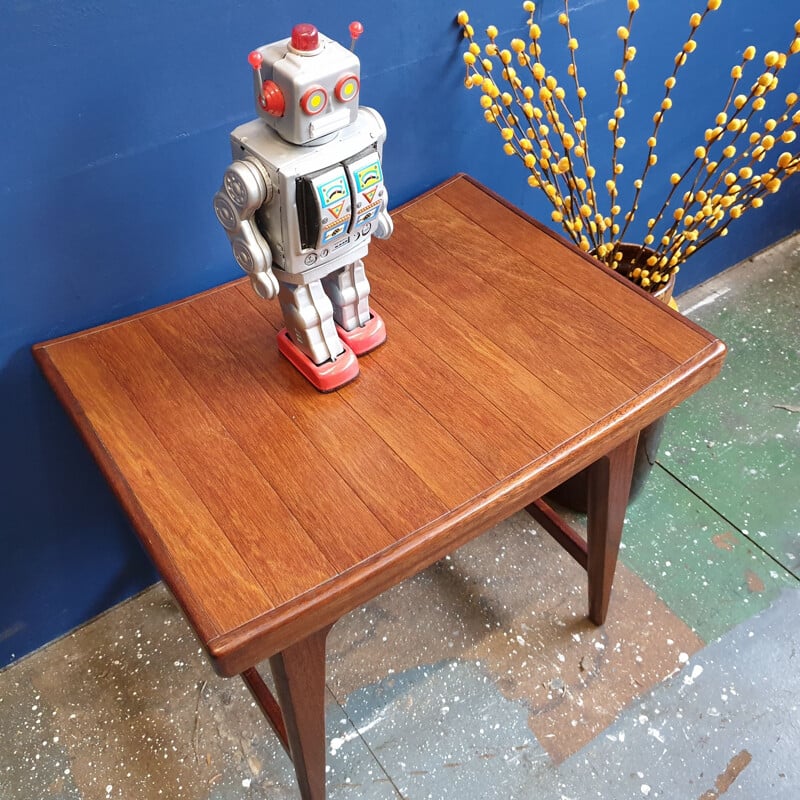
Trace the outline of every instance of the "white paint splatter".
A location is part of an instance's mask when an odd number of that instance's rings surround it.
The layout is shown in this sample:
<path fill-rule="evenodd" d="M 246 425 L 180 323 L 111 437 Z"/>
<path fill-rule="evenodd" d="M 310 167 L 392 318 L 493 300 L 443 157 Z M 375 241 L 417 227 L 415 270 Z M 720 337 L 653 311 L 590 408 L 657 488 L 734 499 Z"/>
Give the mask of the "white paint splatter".
<path fill-rule="evenodd" d="M 345 744 L 353 739 L 375 727 L 385 719 L 385 711 L 371 722 L 364 726 L 354 731 L 349 731 L 342 737 L 335 737 L 330 740 L 330 751 L 331 755 L 335 755 L 338 750 Z"/>

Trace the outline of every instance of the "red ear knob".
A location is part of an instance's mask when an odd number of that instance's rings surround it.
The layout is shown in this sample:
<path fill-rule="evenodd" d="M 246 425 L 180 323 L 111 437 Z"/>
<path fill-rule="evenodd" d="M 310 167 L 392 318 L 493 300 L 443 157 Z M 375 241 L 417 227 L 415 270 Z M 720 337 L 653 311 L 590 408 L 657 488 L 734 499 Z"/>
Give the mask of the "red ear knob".
<path fill-rule="evenodd" d="M 359 21 L 352 21 L 349 26 L 349 30 L 351 37 L 353 41 L 357 40 L 363 32 L 364 30 L 363 24 Z"/>
<path fill-rule="evenodd" d="M 262 89 L 259 99 L 260 106 L 269 114 L 276 117 L 283 117 L 285 110 L 285 98 L 279 86 L 272 81 L 267 80 L 263 82 Z"/>
<path fill-rule="evenodd" d="M 294 26 L 292 30 L 291 44 L 294 49 L 301 52 L 310 52 L 318 49 L 319 43 L 318 30 L 314 25 L 307 23 L 301 23 Z"/>
<path fill-rule="evenodd" d="M 261 66 L 263 61 L 262 55 L 256 50 L 253 50 L 248 56 L 248 61 L 251 66 L 254 70 L 258 70 Z"/>

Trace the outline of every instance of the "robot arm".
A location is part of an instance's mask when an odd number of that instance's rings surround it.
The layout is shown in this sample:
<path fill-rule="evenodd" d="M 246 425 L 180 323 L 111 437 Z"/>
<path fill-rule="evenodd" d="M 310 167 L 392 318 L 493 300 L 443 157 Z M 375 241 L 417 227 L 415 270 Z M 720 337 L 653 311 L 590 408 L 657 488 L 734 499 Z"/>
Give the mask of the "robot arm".
<path fill-rule="evenodd" d="M 258 164 L 250 158 L 234 161 L 226 170 L 221 188 L 214 197 L 214 210 L 230 241 L 236 261 L 249 274 L 251 284 L 258 295 L 266 299 L 272 299 L 277 295 L 279 288 L 278 282 L 272 270 L 272 255 L 268 244 L 256 226 L 254 219 L 255 212 L 272 198 L 272 185 Z"/>
<path fill-rule="evenodd" d="M 393 234 L 393 222 L 388 212 L 388 193 L 384 185 L 383 196 L 383 201 L 379 212 L 377 216 L 375 228 L 373 232 L 374 236 L 381 239 L 387 239 Z"/>

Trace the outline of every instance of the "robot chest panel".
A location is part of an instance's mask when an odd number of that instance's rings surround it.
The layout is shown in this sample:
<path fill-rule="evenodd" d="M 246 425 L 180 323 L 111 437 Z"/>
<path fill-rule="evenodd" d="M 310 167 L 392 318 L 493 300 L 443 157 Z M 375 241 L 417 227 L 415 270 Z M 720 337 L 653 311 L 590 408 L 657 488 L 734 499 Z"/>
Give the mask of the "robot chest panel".
<path fill-rule="evenodd" d="M 298 177 L 296 184 L 296 199 L 298 230 L 301 249 L 314 251 L 337 250 L 347 245 L 355 235 L 364 236 L 369 234 L 372 222 L 379 212 L 385 195 L 381 165 L 377 152 L 372 150 L 327 169 L 310 175 Z"/>

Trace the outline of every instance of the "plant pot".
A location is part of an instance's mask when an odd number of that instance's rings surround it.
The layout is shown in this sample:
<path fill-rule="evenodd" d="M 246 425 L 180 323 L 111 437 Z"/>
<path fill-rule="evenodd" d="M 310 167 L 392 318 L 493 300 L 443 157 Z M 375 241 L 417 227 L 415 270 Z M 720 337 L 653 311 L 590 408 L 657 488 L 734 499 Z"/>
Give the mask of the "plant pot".
<path fill-rule="evenodd" d="M 629 499 L 629 503 L 634 501 L 643 488 L 655 463 L 658 450 L 665 425 L 666 415 L 652 423 L 640 432 L 635 459 Z M 586 513 L 588 505 L 588 469 L 584 469 L 551 491 L 547 497 L 567 508 L 580 513 Z M 624 258 L 617 270 L 620 274 L 625 275 L 637 265 L 641 266 L 652 251 L 634 244 L 620 244 L 619 249 L 623 252 Z M 668 282 L 662 284 L 657 291 L 651 293 L 653 297 L 676 308 L 672 298 L 675 280 L 674 274 Z M 633 261 L 641 253 L 639 258 Z"/>

